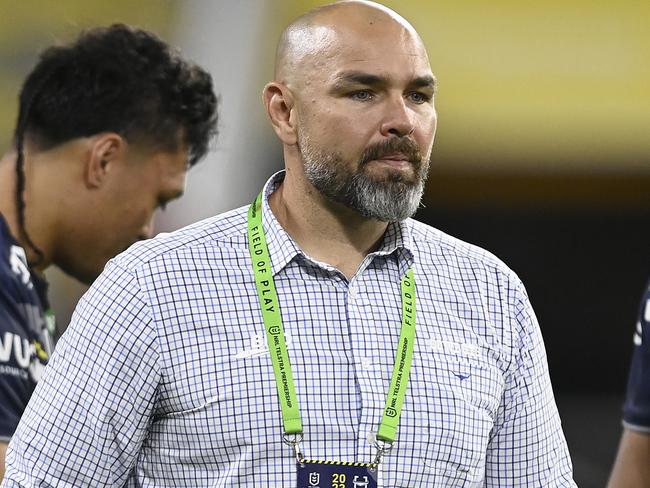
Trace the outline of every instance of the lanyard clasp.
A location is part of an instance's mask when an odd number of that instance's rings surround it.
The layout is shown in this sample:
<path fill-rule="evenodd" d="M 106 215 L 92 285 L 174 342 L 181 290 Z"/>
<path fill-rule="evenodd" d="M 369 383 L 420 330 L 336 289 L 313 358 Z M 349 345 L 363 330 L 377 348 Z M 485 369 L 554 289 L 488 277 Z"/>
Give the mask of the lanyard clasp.
<path fill-rule="evenodd" d="M 303 440 L 303 433 L 289 434 L 284 433 L 283 436 L 283 442 L 293 448 L 297 462 L 302 465 L 304 460 L 304 457 L 300 449 L 299 443 Z"/>
<path fill-rule="evenodd" d="M 374 460 L 372 464 L 378 467 L 384 455 L 388 453 L 392 449 L 393 445 L 393 441 L 383 441 L 378 439 L 373 443 L 377 450 L 377 453 Z"/>

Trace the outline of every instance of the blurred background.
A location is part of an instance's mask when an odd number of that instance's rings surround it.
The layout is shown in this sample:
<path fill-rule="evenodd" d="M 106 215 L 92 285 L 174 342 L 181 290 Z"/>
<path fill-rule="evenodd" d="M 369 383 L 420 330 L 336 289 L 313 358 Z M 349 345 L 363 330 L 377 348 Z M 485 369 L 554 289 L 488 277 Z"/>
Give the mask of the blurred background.
<path fill-rule="evenodd" d="M 552 378 L 579 487 L 604 486 L 620 436 L 620 414 L 639 300 L 650 271 L 650 41 L 649 2 L 585 0 L 514 1 L 390 0 L 385 2 L 411 21 L 427 43 L 432 67 L 441 84 L 436 103 L 440 121 L 425 205 L 417 217 L 453 235 L 489 249 L 512 267 L 525 282 L 545 338 Z M 71 38 L 84 27 L 124 22 L 152 30 L 211 72 L 221 98 L 219 138 L 208 158 L 190 172 L 186 196 L 157 217 L 158 230 L 166 231 L 249 202 L 271 172 L 282 167 L 280 146 L 266 121 L 260 96 L 263 85 L 271 77 L 275 41 L 285 25 L 296 15 L 321 2 L 282 0 L 171 0 L 19 1 L 0 0 L 0 152 L 9 148 L 15 120 L 19 85 L 44 47 Z M 63 328 L 83 288 L 55 270 L 49 273 L 51 297 Z"/>

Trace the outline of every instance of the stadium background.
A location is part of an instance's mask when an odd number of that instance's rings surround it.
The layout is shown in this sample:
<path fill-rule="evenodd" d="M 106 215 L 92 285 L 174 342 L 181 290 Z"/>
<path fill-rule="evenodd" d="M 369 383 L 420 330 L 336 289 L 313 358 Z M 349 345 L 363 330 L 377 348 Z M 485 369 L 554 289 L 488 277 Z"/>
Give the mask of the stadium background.
<path fill-rule="evenodd" d="M 485 247 L 506 261 L 524 279 L 546 341 L 551 373 L 579 487 L 604 486 L 620 434 L 620 413 L 638 301 L 650 269 L 650 35 L 650 3 L 627 0 L 615 3 L 598 0 L 550 0 L 546 2 L 386 0 L 413 23 L 427 44 L 433 69 L 440 83 L 437 105 L 440 121 L 426 201 L 419 218 L 456 236 Z M 281 166 L 281 151 L 263 113 L 260 92 L 271 75 L 275 40 L 290 18 L 321 2 L 286 0 L 196 0 L 0 1 L 0 152 L 8 149 L 15 120 L 18 87 L 43 47 L 70 38 L 84 27 L 125 21 L 154 31 L 212 72 L 221 101 L 220 135 L 209 158 L 190 172 L 187 195 L 158 216 L 157 230 L 170 230 L 250 201 L 269 174 Z M 55 270 L 48 273 L 60 322 L 64 326 L 83 288 Z"/>

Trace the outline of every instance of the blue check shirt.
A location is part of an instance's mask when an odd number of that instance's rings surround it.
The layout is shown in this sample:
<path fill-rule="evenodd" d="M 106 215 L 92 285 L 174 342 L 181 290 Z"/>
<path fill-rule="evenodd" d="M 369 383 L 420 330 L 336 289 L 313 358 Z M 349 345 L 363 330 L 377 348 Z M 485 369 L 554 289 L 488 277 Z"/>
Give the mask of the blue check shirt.
<path fill-rule="evenodd" d="M 570 461 L 553 396 L 541 334 L 522 283 L 503 263 L 488 253 L 414 220 L 390 224 L 379 250 L 368 255 L 350 281 L 335 268 L 307 257 L 276 221 L 268 206 L 268 197 L 284 175 L 279 172 L 264 187 L 263 218 L 304 428 L 303 454 L 310 459 L 371 462 L 376 452 L 372 444 L 382 416 L 401 325 L 400 279 L 410 266 L 414 267 L 417 289 L 417 336 L 410 379 L 395 445 L 381 463 L 379 487 L 573 486 Z M 137 244 L 113 260 L 79 303 L 67 332 L 63 335 L 9 447 L 7 475 L 2 487 L 66 486 L 191 487 L 296 487 L 297 470 L 293 450 L 282 442 L 281 413 L 251 266 L 246 235 L 246 206 L 167 235 Z"/>

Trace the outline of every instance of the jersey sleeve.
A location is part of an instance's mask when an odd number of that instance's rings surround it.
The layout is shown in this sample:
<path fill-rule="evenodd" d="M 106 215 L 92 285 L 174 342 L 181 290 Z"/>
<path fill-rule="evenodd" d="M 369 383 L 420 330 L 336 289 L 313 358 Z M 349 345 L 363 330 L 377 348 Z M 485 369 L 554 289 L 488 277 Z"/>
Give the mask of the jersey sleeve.
<path fill-rule="evenodd" d="M 633 430 L 642 431 L 650 433 L 650 281 L 649 281 L 642 299 L 633 339 L 634 349 L 631 364 L 623 413 L 624 425 Z"/>
<path fill-rule="evenodd" d="M 80 301 L 68 328 L 61 338 L 40 382 L 35 391 L 8 449 L 6 479 L 23 486 L 121 487 L 126 483 L 150 423 L 160 377 L 158 341 L 147 301 L 143 297 L 135 274 L 110 262 L 106 269 Z"/>
<path fill-rule="evenodd" d="M 24 281 L 15 272 L 4 259 L 0 266 L 0 441 L 7 442 L 12 436 L 49 356 L 33 332 L 42 328 L 44 320 L 41 308 L 29 295 L 34 293 L 28 288 L 30 284 L 28 273 Z"/>

